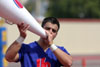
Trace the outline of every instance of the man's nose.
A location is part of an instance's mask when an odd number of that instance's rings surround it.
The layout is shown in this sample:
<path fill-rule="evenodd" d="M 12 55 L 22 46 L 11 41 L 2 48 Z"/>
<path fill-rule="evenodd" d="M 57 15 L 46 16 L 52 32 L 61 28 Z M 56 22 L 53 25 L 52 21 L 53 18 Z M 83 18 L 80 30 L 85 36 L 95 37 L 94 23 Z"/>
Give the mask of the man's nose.
<path fill-rule="evenodd" d="M 50 34 L 52 34 L 52 29 L 49 30 Z"/>

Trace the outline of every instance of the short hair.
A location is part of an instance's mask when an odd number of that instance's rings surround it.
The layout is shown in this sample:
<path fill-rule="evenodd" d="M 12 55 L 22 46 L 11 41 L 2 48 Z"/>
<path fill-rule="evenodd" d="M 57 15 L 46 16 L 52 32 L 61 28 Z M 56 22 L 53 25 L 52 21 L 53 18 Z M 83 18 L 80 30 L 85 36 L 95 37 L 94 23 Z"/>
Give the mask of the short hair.
<path fill-rule="evenodd" d="M 56 24 L 58 27 L 58 31 L 60 29 L 60 25 L 58 20 L 54 17 L 48 17 L 44 18 L 44 20 L 42 22 L 42 27 L 44 27 L 44 25 L 48 22 L 53 23 L 51 24 Z"/>

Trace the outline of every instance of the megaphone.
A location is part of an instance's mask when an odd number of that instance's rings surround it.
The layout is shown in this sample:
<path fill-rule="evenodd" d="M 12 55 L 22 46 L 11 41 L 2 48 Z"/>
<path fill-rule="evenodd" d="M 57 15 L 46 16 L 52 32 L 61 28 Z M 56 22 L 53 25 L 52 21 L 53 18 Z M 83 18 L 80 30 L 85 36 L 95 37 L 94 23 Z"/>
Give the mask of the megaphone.
<path fill-rule="evenodd" d="M 44 38 L 46 38 L 46 34 L 45 31 L 40 25 L 28 11 L 18 0 L 0 0 L 0 16 L 14 23 L 15 24 L 21 24 L 19 23 L 23 22 L 30 25 L 29 30 L 30 31 Z"/>

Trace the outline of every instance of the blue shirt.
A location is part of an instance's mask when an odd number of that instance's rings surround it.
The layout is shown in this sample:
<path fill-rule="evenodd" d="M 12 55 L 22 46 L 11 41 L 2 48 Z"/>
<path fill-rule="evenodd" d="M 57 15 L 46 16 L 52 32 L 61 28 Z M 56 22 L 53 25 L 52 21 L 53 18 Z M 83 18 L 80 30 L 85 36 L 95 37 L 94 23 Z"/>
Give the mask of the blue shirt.
<path fill-rule="evenodd" d="M 33 42 L 29 44 L 22 44 L 22 46 L 19 52 L 19 60 L 17 60 L 21 62 L 21 67 L 59 67 L 63 65 L 58 61 L 58 60 L 54 54 L 49 47 L 45 53 L 44 51 L 36 41 L 34 42 Z M 70 54 L 66 51 L 68 50 L 63 49 L 65 48 L 63 47 L 56 46 L 65 52 L 69 55 Z"/>

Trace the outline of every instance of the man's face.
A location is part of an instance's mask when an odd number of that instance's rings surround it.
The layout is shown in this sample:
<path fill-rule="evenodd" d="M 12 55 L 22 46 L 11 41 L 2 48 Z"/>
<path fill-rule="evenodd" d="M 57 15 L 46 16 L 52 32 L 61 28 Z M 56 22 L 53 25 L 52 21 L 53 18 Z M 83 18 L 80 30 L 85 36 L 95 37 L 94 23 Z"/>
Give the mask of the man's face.
<path fill-rule="evenodd" d="M 58 27 L 57 24 L 53 24 L 49 22 L 47 22 L 44 26 L 43 28 L 50 33 L 53 37 L 53 40 L 56 36 L 58 31 Z"/>

